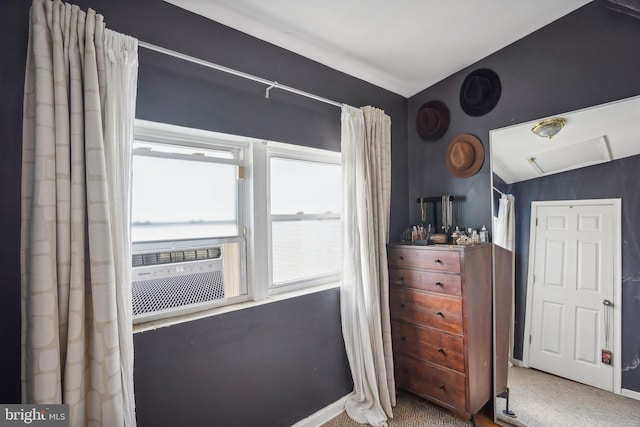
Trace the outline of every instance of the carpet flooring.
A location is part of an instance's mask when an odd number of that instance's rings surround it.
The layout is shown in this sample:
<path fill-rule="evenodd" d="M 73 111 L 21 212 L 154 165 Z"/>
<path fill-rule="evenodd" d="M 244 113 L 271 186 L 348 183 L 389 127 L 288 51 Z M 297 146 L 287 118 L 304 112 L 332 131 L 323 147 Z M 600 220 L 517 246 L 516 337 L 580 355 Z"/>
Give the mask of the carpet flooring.
<path fill-rule="evenodd" d="M 516 415 L 516 419 L 501 414 L 506 405 L 506 399 L 496 398 L 496 409 L 500 424 L 523 427 L 640 427 L 640 401 L 611 393 L 533 369 L 514 367 L 509 368 L 510 408 Z M 397 404 L 394 410 L 394 418 L 388 421 L 389 427 L 470 427 L 472 423 L 468 420 L 407 392 L 399 391 L 397 397 Z M 320 427 L 358 427 L 365 426 L 350 419 L 345 412 Z"/>
<path fill-rule="evenodd" d="M 509 408 L 517 415 L 515 419 L 501 414 L 506 405 L 506 399 L 496 398 L 496 410 L 500 421 L 505 421 L 516 426 L 539 427 L 610 427 L 625 427 L 640 426 L 640 401 L 578 383 L 533 369 L 514 367 L 509 368 L 508 379 L 510 394 Z"/>

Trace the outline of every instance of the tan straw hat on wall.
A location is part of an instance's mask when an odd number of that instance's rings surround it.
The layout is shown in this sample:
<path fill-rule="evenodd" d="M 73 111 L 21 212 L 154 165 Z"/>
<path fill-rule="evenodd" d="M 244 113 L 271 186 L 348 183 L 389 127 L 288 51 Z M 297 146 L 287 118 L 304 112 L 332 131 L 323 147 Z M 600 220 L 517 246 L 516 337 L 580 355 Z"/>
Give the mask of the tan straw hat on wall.
<path fill-rule="evenodd" d="M 461 178 L 467 178 L 477 173 L 482 167 L 484 160 L 484 148 L 481 141 L 473 135 L 467 134 L 460 134 L 451 141 L 447 149 L 445 161 L 447 169 L 453 176 Z"/>

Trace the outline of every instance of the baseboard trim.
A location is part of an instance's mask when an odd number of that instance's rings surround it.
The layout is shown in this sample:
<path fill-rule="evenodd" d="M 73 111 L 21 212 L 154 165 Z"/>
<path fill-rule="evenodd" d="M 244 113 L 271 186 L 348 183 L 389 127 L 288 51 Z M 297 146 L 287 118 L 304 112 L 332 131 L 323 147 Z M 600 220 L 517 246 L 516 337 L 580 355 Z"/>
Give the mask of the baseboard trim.
<path fill-rule="evenodd" d="M 323 408 L 306 418 L 299 421 L 290 427 L 318 427 L 339 415 L 344 411 L 346 401 L 352 393 L 351 393 Z"/>
<path fill-rule="evenodd" d="M 627 397 L 637 400 L 640 400 L 640 392 L 635 391 L 626 389 L 622 389 L 621 391 L 621 395 Z"/>

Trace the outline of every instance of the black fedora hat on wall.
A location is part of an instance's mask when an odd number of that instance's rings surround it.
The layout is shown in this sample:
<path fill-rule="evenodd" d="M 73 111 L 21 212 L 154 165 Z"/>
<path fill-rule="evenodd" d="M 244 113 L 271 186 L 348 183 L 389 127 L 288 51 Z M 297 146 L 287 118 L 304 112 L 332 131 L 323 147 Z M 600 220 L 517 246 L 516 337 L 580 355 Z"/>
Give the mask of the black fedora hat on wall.
<path fill-rule="evenodd" d="M 423 104 L 418 111 L 416 118 L 416 128 L 417 132 L 421 138 L 427 141 L 434 141 L 441 137 L 448 129 L 450 121 L 450 115 L 448 107 L 443 102 L 435 100 Z"/>
<path fill-rule="evenodd" d="M 497 104 L 500 98 L 501 92 L 501 84 L 498 75 L 493 71 L 489 69 L 477 69 L 469 74 L 463 81 L 460 94 L 460 103 L 462 108 L 465 113 L 471 116 L 481 116 L 491 111 Z"/>

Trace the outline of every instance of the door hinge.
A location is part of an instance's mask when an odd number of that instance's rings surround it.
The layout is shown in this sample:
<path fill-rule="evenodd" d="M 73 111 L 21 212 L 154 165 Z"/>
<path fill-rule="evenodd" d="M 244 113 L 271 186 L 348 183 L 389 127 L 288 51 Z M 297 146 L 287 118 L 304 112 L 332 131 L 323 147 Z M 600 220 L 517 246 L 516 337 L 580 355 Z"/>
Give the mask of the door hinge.
<path fill-rule="evenodd" d="M 245 178 L 245 167 L 239 165 L 238 168 L 238 172 L 237 179 L 240 180 L 244 180 Z"/>
<path fill-rule="evenodd" d="M 535 225 L 538 226 L 538 219 L 536 216 Z"/>
<path fill-rule="evenodd" d="M 247 231 L 248 231 L 246 226 L 244 226 L 243 229 L 243 236 L 246 237 L 247 235 Z"/>
<path fill-rule="evenodd" d="M 529 343 L 530 345 L 532 341 L 532 337 L 530 334 L 529 336 Z"/>

